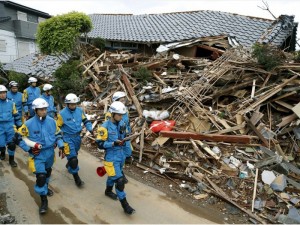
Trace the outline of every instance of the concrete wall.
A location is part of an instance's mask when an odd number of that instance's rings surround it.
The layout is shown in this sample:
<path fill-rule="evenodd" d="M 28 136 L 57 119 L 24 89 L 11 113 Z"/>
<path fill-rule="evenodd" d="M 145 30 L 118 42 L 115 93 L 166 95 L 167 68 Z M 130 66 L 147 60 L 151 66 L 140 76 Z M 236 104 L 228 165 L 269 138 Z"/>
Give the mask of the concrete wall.
<path fill-rule="evenodd" d="M 5 53 L 4 51 L 0 51 L 0 62 L 3 63 L 9 63 L 18 58 L 17 42 L 16 39 L 15 34 L 12 32 L 6 31 L 4 30 L 0 30 L 0 40 L 4 40 L 6 46 Z"/>

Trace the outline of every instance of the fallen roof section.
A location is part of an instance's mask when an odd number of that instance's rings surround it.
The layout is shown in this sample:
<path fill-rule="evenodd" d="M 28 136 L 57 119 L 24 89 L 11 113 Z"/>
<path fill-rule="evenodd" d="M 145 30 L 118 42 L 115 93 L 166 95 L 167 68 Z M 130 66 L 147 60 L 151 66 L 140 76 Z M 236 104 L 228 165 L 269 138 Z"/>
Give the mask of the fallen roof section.
<path fill-rule="evenodd" d="M 204 10 L 203 11 L 183 12 L 163 14 L 137 15 L 120 15 L 94 14 L 90 15 L 94 27 L 92 31 L 88 33 L 88 38 L 93 38 L 100 37 L 112 41 L 120 41 L 142 43 L 168 43 L 204 37 L 223 35 L 234 37 L 242 45 L 248 47 L 252 46 L 270 27 L 274 27 L 266 37 L 271 37 L 276 36 L 274 42 L 277 46 L 281 46 L 282 44 L 293 31 L 298 24 L 294 22 L 294 16 L 280 16 L 278 20 L 269 20 L 261 18 L 257 18 L 240 15 L 224 12 Z M 289 23 L 291 26 L 284 26 Z M 278 29 L 284 27 L 286 29 Z"/>
<path fill-rule="evenodd" d="M 47 55 L 42 55 L 34 53 L 32 53 L 16 60 L 11 63 L 4 65 L 3 68 L 6 71 L 14 71 L 19 73 L 23 73 L 27 75 L 41 78 L 47 80 L 52 78 L 52 74 L 59 68 L 62 63 L 67 61 L 70 57 L 66 55 L 62 55 L 58 57 L 57 56 Z"/>

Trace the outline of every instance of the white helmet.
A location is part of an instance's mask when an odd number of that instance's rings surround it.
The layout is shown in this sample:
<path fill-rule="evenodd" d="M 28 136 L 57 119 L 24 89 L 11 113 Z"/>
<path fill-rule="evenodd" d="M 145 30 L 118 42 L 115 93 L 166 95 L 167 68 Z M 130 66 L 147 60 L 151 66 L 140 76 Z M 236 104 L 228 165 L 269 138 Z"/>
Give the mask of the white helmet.
<path fill-rule="evenodd" d="M 114 93 L 112 97 L 112 100 L 113 102 L 116 101 L 121 98 L 126 96 L 126 93 L 121 91 L 118 91 Z"/>
<path fill-rule="evenodd" d="M 6 87 L 4 85 L 0 85 L 0 92 L 7 92 L 8 91 Z"/>
<path fill-rule="evenodd" d="M 47 108 L 49 105 L 46 100 L 45 100 L 42 98 L 39 98 L 35 99 L 32 103 L 32 109 L 34 110 L 36 109 Z"/>
<path fill-rule="evenodd" d="M 36 83 L 37 81 L 37 79 L 33 77 L 31 77 L 28 79 L 28 83 Z"/>
<path fill-rule="evenodd" d="M 65 97 L 64 103 L 78 103 L 80 100 L 80 98 L 75 95 L 76 94 L 71 93 L 69 94 Z"/>
<path fill-rule="evenodd" d="M 112 103 L 109 109 L 109 112 L 113 113 L 122 114 L 126 114 L 126 109 L 125 105 L 121 102 L 120 101 L 116 101 Z"/>
<path fill-rule="evenodd" d="M 10 83 L 9 81 L 9 85 L 10 89 L 12 87 L 18 87 L 19 86 L 17 82 L 15 81 L 11 81 Z"/>
<path fill-rule="evenodd" d="M 54 87 L 50 84 L 45 84 L 43 87 L 43 91 L 48 91 L 52 89 Z"/>

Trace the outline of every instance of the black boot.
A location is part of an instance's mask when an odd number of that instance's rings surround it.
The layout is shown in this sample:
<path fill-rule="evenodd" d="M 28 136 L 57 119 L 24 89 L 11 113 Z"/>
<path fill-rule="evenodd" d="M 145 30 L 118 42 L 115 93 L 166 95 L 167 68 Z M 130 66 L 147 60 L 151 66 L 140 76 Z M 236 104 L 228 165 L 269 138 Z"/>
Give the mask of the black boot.
<path fill-rule="evenodd" d="M 117 196 L 113 191 L 112 193 L 113 186 L 106 186 L 105 195 L 109 197 L 114 200 L 117 200 Z"/>
<path fill-rule="evenodd" d="M 14 156 L 11 156 L 10 154 L 9 159 L 9 163 L 11 166 L 12 167 L 17 167 L 17 163 L 14 161 Z"/>
<path fill-rule="evenodd" d="M 80 178 L 78 174 L 79 173 L 77 173 L 73 174 L 73 175 L 75 182 L 75 184 L 79 187 L 83 186 L 84 184 L 84 183 Z"/>
<path fill-rule="evenodd" d="M 45 195 L 41 195 L 41 206 L 39 210 L 39 213 L 42 214 L 46 213 L 48 208 L 48 203 L 47 196 Z"/>
<path fill-rule="evenodd" d="M 68 170 L 69 165 L 69 161 L 68 161 L 65 166 Z"/>
<path fill-rule="evenodd" d="M 5 149 L 3 150 L 1 150 L 0 156 L 0 160 L 5 160 Z"/>
<path fill-rule="evenodd" d="M 125 213 L 130 215 L 134 213 L 135 211 L 128 203 L 125 197 L 124 199 L 120 200 L 120 201 Z"/>

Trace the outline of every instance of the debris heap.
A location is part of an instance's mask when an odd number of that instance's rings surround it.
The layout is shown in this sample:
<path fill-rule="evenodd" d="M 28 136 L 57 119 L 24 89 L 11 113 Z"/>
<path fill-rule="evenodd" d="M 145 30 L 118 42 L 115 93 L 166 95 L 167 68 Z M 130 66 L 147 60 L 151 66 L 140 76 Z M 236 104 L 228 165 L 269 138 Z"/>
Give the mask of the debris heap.
<path fill-rule="evenodd" d="M 126 91 L 128 98 L 128 107 L 131 123 L 132 133 L 140 133 L 132 142 L 135 166 L 161 177 L 166 177 L 191 192 L 196 199 L 202 199 L 211 194 L 219 197 L 234 205 L 260 223 L 300 223 L 300 191 L 299 148 L 300 130 L 298 126 L 300 119 L 299 88 L 300 80 L 299 76 L 300 64 L 294 63 L 287 54 L 285 63 L 270 71 L 264 70 L 251 55 L 249 49 L 241 48 L 233 48 L 226 51 L 214 62 L 208 59 L 185 57 L 172 53 L 147 57 L 127 51 L 114 53 L 110 52 L 98 53 L 92 50 L 84 52 L 85 57 L 80 66 L 84 67 L 83 75 L 90 79 L 88 87 L 93 96 L 91 101 L 82 103 L 86 113 L 90 115 L 95 127 L 103 122 L 105 113 L 108 109 L 114 91 Z M 93 138 L 85 134 L 87 144 Z"/>

